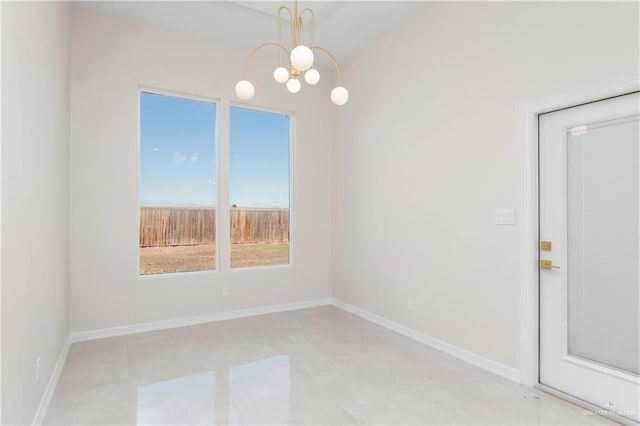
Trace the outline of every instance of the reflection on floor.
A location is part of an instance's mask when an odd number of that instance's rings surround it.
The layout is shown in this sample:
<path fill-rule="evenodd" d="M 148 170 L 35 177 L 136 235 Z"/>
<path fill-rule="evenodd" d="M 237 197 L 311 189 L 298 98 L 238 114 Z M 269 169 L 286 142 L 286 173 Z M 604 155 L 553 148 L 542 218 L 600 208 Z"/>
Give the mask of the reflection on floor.
<path fill-rule="evenodd" d="M 579 408 L 532 389 L 520 386 L 332 307 L 322 307 L 82 343 L 73 344 L 44 424 L 93 424 L 130 425 L 187 424 L 191 425 L 290 424 L 567 424 L 610 424 L 604 418 L 586 414 Z"/>
<path fill-rule="evenodd" d="M 231 424 L 288 424 L 289 404 L 289 358 L 285 355 L 267 358 L 243 365 L 229 368 L 228 383 L 217 383 L 222 386 L 228 385 L 229 403 L 222 406 L 229 406 L 229 419 Z M 138 425 L 176 424 L 215 425 L 216 376 L 214 370 L 137 387 L 137 404 L 136 416 Z"/>
<path fill-rule="evenodd" d="M 215 424 L 215 372 L 209 371 L 150 384 L 137 386 L 137 423 L 141 425 L 168 424 Z"/>

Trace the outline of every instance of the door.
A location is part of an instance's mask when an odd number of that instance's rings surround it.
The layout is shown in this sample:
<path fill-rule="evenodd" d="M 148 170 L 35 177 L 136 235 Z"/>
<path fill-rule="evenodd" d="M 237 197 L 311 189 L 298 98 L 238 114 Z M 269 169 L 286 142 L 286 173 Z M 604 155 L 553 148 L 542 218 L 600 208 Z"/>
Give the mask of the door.
<path fill-rule="evenodd" d="M 640 257 L 639 216 L 640 175 L 639 170 L 639 133 L 640 95 L 635 93 L 539 115 L 540 265 L 540 383 L 629 419 L 640 421 L 640 364 L 639 261 Z"/>

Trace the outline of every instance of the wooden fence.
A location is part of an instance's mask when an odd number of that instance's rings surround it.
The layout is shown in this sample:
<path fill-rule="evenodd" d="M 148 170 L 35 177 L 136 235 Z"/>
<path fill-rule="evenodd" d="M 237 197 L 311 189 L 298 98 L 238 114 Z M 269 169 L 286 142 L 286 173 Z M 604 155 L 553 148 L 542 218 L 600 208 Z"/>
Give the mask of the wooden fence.
<path fill-rule="evenodd" d="M 191 207 L 141 207 L 140 212 L 140 230 L 139 241 L 141 247 L 172 246 L 214 244 L 216 239 L 215 208 Z M 231 243 L 289 242 L 289 210 L 274 208 L 231 208 Z"/>
<path fill-rule="evenodd" d="M 245 208 L 231 208 L 231 243 L 247 243 L 270 242 L 285 242 L 289 241 L 289 209 L 267 209 Z"/>

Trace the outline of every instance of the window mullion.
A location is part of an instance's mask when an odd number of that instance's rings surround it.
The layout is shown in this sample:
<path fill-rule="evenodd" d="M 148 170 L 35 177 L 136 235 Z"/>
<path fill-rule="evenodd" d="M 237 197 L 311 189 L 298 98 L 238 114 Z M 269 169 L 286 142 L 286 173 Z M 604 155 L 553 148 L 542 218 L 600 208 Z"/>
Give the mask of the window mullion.
<path fill-rule="evenodd" d="M 220 104 L 218 156 L 218 186 L 217 230 L 218 236 L 217 243 L 219 247 L 217 251 L 218 263 L 221 270 L 230 270 L 230 229 L 229 225 L 230 221 L 229 186 L 230 154 L 229 130 L 230 124 L 230 103 L 228 99 L 223 99 Z"/>

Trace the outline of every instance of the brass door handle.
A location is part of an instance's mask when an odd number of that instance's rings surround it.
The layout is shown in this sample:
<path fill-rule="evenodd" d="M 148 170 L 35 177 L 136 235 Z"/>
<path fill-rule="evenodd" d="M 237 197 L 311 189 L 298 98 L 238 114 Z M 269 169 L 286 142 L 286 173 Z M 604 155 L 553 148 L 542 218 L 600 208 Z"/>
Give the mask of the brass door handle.
<path fill-rule="evenodd" d="M 540 263 L 540 269 L 545 270 L 560 269 L 560 267 L 555 265 L 553 265 L 551 260 L 541 260 Z"/>

